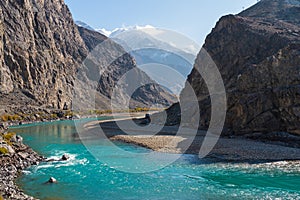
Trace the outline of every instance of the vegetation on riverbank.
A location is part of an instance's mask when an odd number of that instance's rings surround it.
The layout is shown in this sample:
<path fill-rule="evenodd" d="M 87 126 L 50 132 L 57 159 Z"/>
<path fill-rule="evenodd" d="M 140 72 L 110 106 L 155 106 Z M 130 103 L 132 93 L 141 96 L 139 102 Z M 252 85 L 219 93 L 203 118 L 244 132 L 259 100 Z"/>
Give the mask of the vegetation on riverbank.
<path fill-rule="evenodd" d="M 7 131 L 4 127 L 0 127 L 0 200 L 5 199 L 35 199 L 23 193 L 14 182 L 17 177 L 21 174 L 23 170 L 33 165 L 37 165 L 39 162 L 45 159 L 39 155 L 30 148 L 28 146 L 24 145 L 22 141 L 22 137 L 16 135 L 16 133 Z"/>
<path fill-rule="evenodd" d="M 107 114 L 118 113 L 136 113 L 141 112 L 160 111 L 164 109 L 160 108 L 146 108 L 136 107 L 138 108 L 124 110 L 126 109 L 112 110 L 91 110 L 83 111 L 61 110 L 52 110 L 36 111 L 32 111 L 29 113 L 11 113 L 9 114 L 7 113 L 0 115 L 0 122 L 10 123 L 17 122 L 21 122 L 42 121 L 48 121 L 62 119 L 74 119 L 79 118 L 82 116 L 98 116 Z"/>

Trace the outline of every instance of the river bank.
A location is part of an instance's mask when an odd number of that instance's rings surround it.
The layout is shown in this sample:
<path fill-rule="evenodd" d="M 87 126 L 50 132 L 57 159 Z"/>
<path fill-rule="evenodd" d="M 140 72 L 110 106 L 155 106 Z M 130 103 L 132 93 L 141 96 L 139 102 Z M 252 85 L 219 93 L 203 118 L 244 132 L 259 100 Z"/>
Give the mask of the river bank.
<path fill-rule="evenodd" d="M 107 137 L 114 141 L 120 141 L 145 147 L 155 151 L 180 154 L 198 154 L 206 133 L 198 131 L 197 136 L 192 138 L 189 134 L 182 136 L 176 136 L 178 127 L 164 127 L 157 135 L 153 136 L 149 135 L 146 127 L 140 127 L 140 129 L 136 130 L 129 125 L 126 127 L 129 118 L 134 118 L 136 123 L 140 123 L 145 115 L 144 111 L 143 113 L 126 114 L 118 114 L 116 119 L 111 119 L 99 121 L 93 121 L 85 124 L 85 128 L 89 132 L 97 131 L 99 124 L 104 131 Z M 230 163 L 231 162 L 252 162 L 256 163 L 274 161 L 289 161 L 300 160 L 300 149 L 296 148 L 288 147 L 276 144 L 270 144 L 245 138 L 241 138 L 237 137 L 233 138 L 225 138 L 221 137 L 212 152 L 206 157 L 209 159 Z M 14 182 L 23 170 L 44 160 L 44 159 L 27 146 L 22 143 L 14 142 L 12 146 L 15 152 L 14 154 L 0 156 L 1 167 L 0 180 L 0 194 L 2 194 L 5 199 L 33 199 L 22 192 Z M 127 128 L 124 128 L 136 135 L 127 135 L 117 126 L 116 121 Z M 108 117 L 114 117 L 111 115 L 104 115 Z"/>
<path fill-rule="evenodd" d="M 35 152 L 29 147 L 22 142 L 22 137 L 13 135 L 8 141 L 4 139 L 6 135 L 11 133 L 3 133 L 0 138 L 1 148 L 2 150 L 0 156 L 0 198 L 7 199 L 17 199 L 21 200 L 28 199 L 35 199 L 25 194 L 16 184 L 15 181 L 19 176 L 22 172 L 24 170 L 29 167 L 33 165 L 37 165 L 41 162 L 45 160 L 42 156 L 39 155 Z M 7 151 L 6 153 L 5 148 Z M 4 130 L 1 131 L 4 132 Z"/>
<path fill-rule="evenodd" d="M 29 124 L 47 122 L 52 122 L 64 120 L 69 120 L 91 118 L 95 118 L 100 116 L 92 115 L 83 115 L 81 116 L 77 115 L 70 118 L 67 114 L 63 114 L 61 118 L 55 119 L 48 118 L 32 121 L 34 120 L 16 120 L 8 122 L 2 122 L 0 128 L 0 147 L 2 148 L 9 149 L 9 151 L 0 153 L 0 198 L 9 199 L 35 199 L 27 195 L 16 185 L 15 180 L 21 175 L 22 171 L 34 165 L 37 165 L 41 162 L 46 161 L 46 158 L 45 158 L 34 151 L 27 145 L 23 144 L 22 139 L 18 140 L 15 138 L 22 138 L 21 136 L 13 135 L 7 142 L 3 138 L 8 134 L 13 134 L 10 132 L 8 132 L 8 128 L 12 126 L 22 125 Z M 119 118 L 123 120 L 131 118 L 138 118 L 144 116 L 146 112 L 138 112 L 134 113 L 130 113 L 106 114 L 102 114 L 101 117 L 114 117 Z M 102 120 L 105 122 L 109 122 L 113 120 L 109 119 L 107 120 Z M 118 119 L 113 119 L 114 121 Z"/>
<path fill-rule="evenodd" d="M 258 165 L 252 163 L 248 164 L 244 159 L 239 161 L 222 159 L 221 154 L 211 155 L 210 160 L 200 159 L 193 155 L 183 155 L 181 161 L 170 165 L 164 169 L 148 174 L 129 174 L 117 171 L 114 166 L 126 167 L 137 164 L 149 166 L 154 163 L 155 167 L 162 161 L 172 159 L 174 155 L 155 153 L 158 157 L 149 160 L 138 156 L 129 157 L 116 154 L 110 142 L 105 139 L 93 140 L 87 139 L 85 145 L 80 142 L 80 138 L 73 134 L 78 130 L 72 121 L 62 121 L 53 123 L 46 123 L 35 126 L 16 127 L 11 129 L 24 137 L 23 141 L 49 158 L 59 159 L 64 153 L 70 156 L 70 160 L 65 162 L 43 163 L 26 170 L 26 175 L 20 177 L 17 183 L 27 194 L 40 199 L 54 199 L 58 198 L 65 199 L 97 199 L 99 194 L 108 199 L 118 199 L 143 196 L 153 199 L 164 197 L 171 197 L 170 191 L 181 189 L 187 193 L 175 192 L 173 197 L 183 200 L 186 194 L 194 199 L 204 194 L 209 196 L 213 193 L 219 194 L 217 200 L 221 198 L 224 191 L 216 188 L 219 184 L 219 178 L 215 183 L 211 181 L 217 173 L 226 185 L 232 182 L 237 183 L 237 188 L 233 191 L 225 189 L 229 199 L 233 199 L 230 195 L 239 192 L 247 192 L 252 196 L 258 194 L 257 199 L 267 196 L 275 199 L 279 193 L 281 196 L 292 195 L 291 186 L 285 187 L 284 184 L 288 185 L 298 182 L 299 178 L 296 173 L 291 179 L 290 172 L 298 171 L 296 162 L 264 162 Z M 176 127 L 166 127 L 160 132 L 162 137 L 153 142 L 159 145 L 163 138 L 175 139 Z M 258 175 L 261 179 L 262 185 L 258 184 L 254 188 L 262 187 L 260 191 L 254 190 L 249 192 L 245 187 L 252 189 L 253 185 L 247 182 L 239 187 L 238 183 L 246 178 L 258 180 Z M 116 122 L 101 122 L 102 128 L 111 128 L 106 132 L 114 135 L 124 135 L 116 125 L 110 126 Z M 119 147 L 138 153 L 151 151 L 132 145 L 116 142 Z M 281 170 L 276 165 L 284 163 L 284 170 L 293 167 L 293 171 L 279 173 L 280 184 L 275 184 L 273 171 Z M 141 127 L 141 131 L 134 132 L 132 126 L 124 127 L 137 137 L 150 137 L 145 127 Z M 82 120 L 89 132 L 93 130 L 93 126 L 99 126 L 99 122 L 89 122 L 96 119 Z M 58 184 L 46 186 L 42 183 L 48 180 L 50 176 L 57 178 Z M 269 166 L 275 167 L 272 172 L 263 172 L 259 171 L 262 167 L 269 171 Z M 250 171 L 242 172 L 239 176 L 235 176 L 244 166 Z M 183 141 L 175 141 L 174 145 L 183 143 L 187 140 L 182 136 Z M 156 189 L 165 188 L 163 193 L 155 193 Z M 277 188 L 274 194 L 267 188 Z M 256 165 L 258 170 L 253 176 L 253 169 Z M 221 149 L 218 143 L 218 149 L 230 153 L 225 148 Z M 192 177 L 199 177 L 203 182 L 199 182 Z M 295 191 L 299 190 L 297 184 L 293 184 Z M 92 155 L 85 149 L 95 150 Z M 233 172 L 228 174 L 228 170 L 237 167 Z M 232 139 L 227 145 L 234 144 Z M 272 146 L 269 152 L 278 146 Z M 195 148 L 195 154 L 200 150 Z M 117 122 L 122 124 L 125 120 Z M 228 159 L 230 155 L 224 155 Z M 240 197 L 247 199 L 245 195 Z M 256 144 L 251 141 L 250 145 Z M 153 189 L 148 188 L 154 185 Z M 199 132 L 199 137 L 203 133 Z M 240 145 L 244 144 L 236 141 Z M 223 168 L 228 165 L 228 169 Z M 213 188 L 208 190 L 203 188 Z M 97 158 L 101 160 L 100 164 Z M 198 188 L 189 190 L 191 188 Z"/>
<path fill-rule="evenodd" d="M 155 135 L 150 135 L 152 130 L 156 129 L 155 125 L 150 125 L 150 127 L 141 127 L 136 130 L 130 127 L 130 122 L 125 120 L 118 123 L 123 127 L 122 131 L 115 122 L 100 122 L 100 125 L 106 136 L 113 141 L 119 141 L 133 144 L 148 148 L 155 151 L 162 152 L 180 154 L 199 154 L 200 149 L 206 136 L 205 131 L 198 131 L 196 136 L 185 134 L 176 135 L 178 128 L 174 126 L 164 127 Z M 294 143 L 284 143 L 281 138 L 288 138 L 288 133 L 277 133 L 275 135 L 277 140 L 262 141 L 256 137 L 252 137 L 250 140 L 247 135 L 243 137 L 239 136 L 223 137 L 219 138 L 217 143 L 211 152 L 205 157 L 221 161 L 230 162 L 251 162 L 286 161 L 300 160 L 300 148 L 294 145 Z M 95 131 L 99 125 L 94 123 L 94 127 L 89 125 L 89 131 Z M 298 137 L 290 135 L 289 137 L 296 141 L 300 138 Z M 131 133 L 131 135 L 126 134 L 126 132 Z M 136 120 L 137 124 L 140 120 Z"/>

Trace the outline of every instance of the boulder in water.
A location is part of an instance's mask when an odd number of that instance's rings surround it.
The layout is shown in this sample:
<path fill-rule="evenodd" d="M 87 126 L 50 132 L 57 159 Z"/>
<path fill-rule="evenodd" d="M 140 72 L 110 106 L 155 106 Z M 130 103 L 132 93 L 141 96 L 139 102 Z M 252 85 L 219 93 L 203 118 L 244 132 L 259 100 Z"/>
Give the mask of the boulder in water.
<path fill-rule="evenodd" d="M 54 177 L 50 177 L 50 178 L 47 183 L 57 183 L 57 181 Z"/>
<path fill-rule="evenodd" d="M 70 157 L 66 154 L 64 154 L 61 159 L 63 161 L 65 161 L 69 160 Z"/>

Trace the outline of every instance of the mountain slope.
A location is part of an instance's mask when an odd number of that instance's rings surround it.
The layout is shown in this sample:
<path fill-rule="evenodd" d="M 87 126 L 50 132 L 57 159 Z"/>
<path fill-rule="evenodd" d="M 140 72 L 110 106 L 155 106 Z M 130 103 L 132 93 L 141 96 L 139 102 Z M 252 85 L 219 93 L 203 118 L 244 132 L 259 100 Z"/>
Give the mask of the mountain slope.
<path fill-rule="evenodd" d="M 300 75 L 300 34 L 299 13 L 300 9 L 299 0 L 262 0 L 256 5 L 236 16 L 231 15 L 222 17 L 206 40 L 204 47 L 210 55 L 220 70 L 226 88 L 228 108 L 224 131 L 225 133 L 234 134 L 243 134 L 257 132 L 273 132 L 282 131 L 300 134 Z M 193 71 L 189 76 L 188 81 L 192 86 L 199 100 L 199 104 L 201 112 L 200 128 L 205 129 L 209 126 L 210 118 L 210 98 L 204 81 L 196 69 L 200 69 L 203 61 L 198 55 Z M 184 98 L 184 90 L 181 97 Z"/>
<path fill-rule="evenodd" d="M 9 94 L 13 92 L 22 92 L 28 97 L 35 100 L 39 104 L 55 108 L 62 108 L 65 103 L 70 103 L 72 85 L 76 67 L 81 60 L 86 56 L 87 52 L 85 45 L 78 32 L 69 10 L 62 0 L 54 1 L 47 0 L 43 1 L 36 1 L 26 0 L 22 1 L 8 0 L 4 0 L 0 2 L 1 46 L 2 56 L 1 61 L 1 92 L 5 94 Z M 20 103 L 16 98 L 15 103 Z"/>
<path fill-rule="evenodd" d="M 84 22 L 80 21 L 75 21 L 76 25 L 79 27 L 85 28 L 92 31 L 94 31 L 96 30 L 89 25 Z"/>
<path fill-rule="evenodd" d="M 196 46 L 192 41 L 177 33 L 177 34 L 171 31 L 154 28 L 144 28 L 140 27 L 127 30 L 121 29 L 111 34 L 111 38 L 116 42 L 122 45 L 137 61 L 138 67 L 148 74 L 153 79 L 159 83 L 164 85 L 175 94 L 178 95 L 183 88 L 186 77 L 191 71 L 196 55 L 191 53 Z M 170 73 L 175 74 L 175 77 L 163 77 L 161 76 L 168 67 Z M 158 38 L 158 34 L 163 35 L 162 38 Z M 166 35 L 169 35 L 169 40 L 166 39 Z"/>
<path fill-rule="evenodd" d="M 90 84 L 101 94 L 110 99 L 114 95 L 113 90 L 117 88 L 118 94 L 118 98 L 115 103 L 121 105 L 125 105 L 130 98 L 130 107 L 145 106 L 150 106 L 154 104 L 159 104 L 163 106 L 168 106 L 175 102 L 177 99 L 151 79 L 142 71 L 137 67 L 134 58 L 119 45 L 98 32 L 88 30 L 82 27 L 78 27 L 80 33 L 91 54 L 88 58 L 88 62 L 92 61 L 93 65 L 89 64 L 84 65 L 89 68 L 83 72 L 88 76 L 86 84 Z M 139 84 L 143 87 L 136 88 L 136 91 L 129 92 L 132 81 Z M 131 73 L 128 81 L 126 76 L 123 76 L 129 73 Z M 119 81 L 124 77 L 124 83 Z M 104 102 L 101 100 L 100 104 Z M 87 75 L 92 72 L 93 74 Z"/>
<path fill-rule="evenodd" d="M 70 12 L 63 0 L 24 0 L 20 1 L 10 0 L 4 0 L 0 2 L 0 82 L 1 86 L 0 91 L 0 99 L 2 112 L 15 107 L 29 107 L 61 109 L 66 107 L 71 108 L 74 88 L 76 83 L 76 77 L 88 55 L 90 50 L 100 41 L 104 41 L 106 37 L 95 32 L 96 36 L 88 41 L 83 39 L 78 30 L 73 20 Z M 115 73 L 123 67 L 134 68 L 136 63 L 131 57 L 127 56 L 111 66 L 108 76 Z M 101 104 L 102 99 L 109 99 L 108 91 L 104 91 L 112 86 L 103 88 L 99 93 L 100 97 L 99 102 Z M 108 57 L 117 50 L 124 51 L 122 47 L 111 44 L 112 49 L 106 49 Z M 149 104 L 154 100 L 148 100 L 144 93 L 141 93 L 145 98 L 143 102 L 138 102 L 142 105 Z M 97 81 L 97 87 L 110 84 L 100 80 L 100 75 Z M 168 105 L 170 102 L 163 98 L 164 105 Z M 97 62 L 96 65 L 101 68 L 101 62 Z M 143 92 L 152 93 L 152 89 Z M 153 90 L 153 94 L 157 94 L 157 90 Z"/>

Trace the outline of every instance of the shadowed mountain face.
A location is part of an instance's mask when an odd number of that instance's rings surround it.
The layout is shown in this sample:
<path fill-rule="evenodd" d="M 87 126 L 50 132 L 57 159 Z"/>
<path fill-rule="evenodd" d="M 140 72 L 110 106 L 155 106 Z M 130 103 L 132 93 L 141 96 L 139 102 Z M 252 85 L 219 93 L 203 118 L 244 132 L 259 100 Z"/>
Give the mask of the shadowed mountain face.
<path fill-rule="evenodd" d="M 129 103 L 130 107 L 140 107 L 156 105 L 167 106 L 177 101 L 176 97 L 172 95 L 154 81 L 149 78 L 149 76 L 142 71 L 136 66 L 136 62 L 131 55 L 127 52 L 118 44 L 97 32 L 78 27 L 78 29 L 90 53 L 84 63 L 82 73 L 83 71 L 83 77 L 81 74 L 77 74 L 77 78 L 86 77 L 84 84 L 88 84 L 100 93 L 96 101 L 96 108 L 109 108 L 111 102 L 106 100 L 116 97 L 115 102 L 116 106 L 120 108 L 125 107 L 125 104 Z M 138 84 L 136 88 L 133 86 Z"/>
<path fill-rule="evenodd" d="M 95 46 L 108 38 L 100 34 L 80 27 L 80 33 L 74 22 L 71 14 L 68 8 L 62 0 L 4 0 L 0 2 L 0 85 L 1 105 L 6 108 L 27 105 L 41 106 L 47 108 L 62 108 L 66 105 L 70 106 L 72 102 L 73 92 L 76 81 L 77 74 L 80 70 L 83 62 Z M 135 62 L 132 57 L 128 55 L 123 55 L 125 56 L 118 60 L 110 66 L 110 71 L 106 73 L 105 77 L 112 77 L 116 80 L 121 77 L 125 71 L 136 67 Z M 109 92 L 114 85 L 114 81 L 106 82 L 98 76 L 97 85 L 100 98 L 99 102 L 110 97 Z M 144 98 L 140 105 L 147 105 L 157 101 L 154 99 L 147 99 L 143 92 L 152 93 L 151 89 L 140 93 Z M 113 54 L 114 51 L 125 51 L 118 44 L 111 43 L 112 50 L 108 49 L 108 55 Z M 166 99 L 159 95 L 160 101 L 166 103 L 163 105 L 168 105 L 174 100 Z M 99 71 L 104 67 L 100 61 L 95 63 Z M 159 89 L 166 96 L 163 89 L 158 86 L 153 94 L 157 94 Z M 138 72 L 139 79 L 146 78 Z"/>
<path fill-rule="evenodd" d="M 139 68 L 157 82 L 163 85 L 178 96 L 183 88 L 188 74 L 191 72 L 197 52 L 200 48 L 196 43 L 182 35 L 173 31 L 156 28 L 140 28 L 129 30 L 120 30 L 112 33 L 110 37 L 117 43 L 123 46 L 135 59 Z M 169 76 L 165 77 L 166 71 L 168 71 Z"/>
<path fill-rule="evenodd" d="M 283 131 L 300 134 L 300 26 L 299 22 L 300 4 L 300 0 L 262 0 L 256 5 L 236 16 L 232 15 L 222 17 L 212 31 L 207 37 L 204 47 L 210 55 L 218 67 L 224 81 L 227 97 L 228 108 L 224 131 L 227 133 L 242 134 L 256 132 L 266 132 Z M 201 69 L 204 65 L 200 54 L 196 61 L 193 71 L 188 77 L 188 81 L 192 86 L 198 98 L 201 112 L 200 128 L 206 129 L 209 125 L 211 113 L 211 104 L 207 88 L 205 82 L 196 69 Z M 186 98 L 184 89 L 181 95 L 181 99 Z"/>

